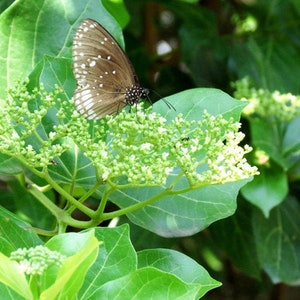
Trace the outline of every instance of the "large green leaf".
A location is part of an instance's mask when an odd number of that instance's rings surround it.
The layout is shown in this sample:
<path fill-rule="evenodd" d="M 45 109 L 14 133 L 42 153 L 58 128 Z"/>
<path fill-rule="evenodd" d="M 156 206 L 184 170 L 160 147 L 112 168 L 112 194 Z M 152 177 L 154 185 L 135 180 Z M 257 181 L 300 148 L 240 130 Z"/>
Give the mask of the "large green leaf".
<path fill-rule="evenodd" d="M 300 207 L 296 199 L 289 197 L 279 206 L 272 210 L 268 219 L 264 217 L 260 211 L 256 211 L 253 220 L 254 234 L 257 247 L 257 251 L 260 263 L 265 271 L 270 277 L 274 283 L 283 282 L 287 284 L 295 284 L 299 283 L 300 277 L 300 261 L 299 257 L 300 239 Z"/>
<path fill-rule="evenodd" d="M 165 237 L 179 237 L 192 235 L 202 230 L 207 227 L 212 223 L 216 221 L 227 217 L 233 214 L 236 208 L 236 199 L 238 191 L 247 181 L 239 181 L 237 182 L 207 187 L 185 193 L 181 195 L 167 196 L 159 201 L 145 207 L 127 215 L 132 222 L 148 230 Z M 141 202 L 162 192 L 163 188 L 151 188 L 128 189 L 112 194 L 111 200 L 123 208 Z"/>
<path fill-rule="evenodd" d="M 242 109 L 247 105 L 247 102 L 237 100 L 220 90 L 211 88 L 196 88 L 181 92 L 165 98 L 164 101 L 158 101 L 153 106 L 153 111 L 160 113 L 163 116 L 169 121 L 173 120 L 179 113 L 183 114 L 184 119 L 191 121 L 194 120 L 198 121 L 202 119 L 204 110 L 205 110 L 210 114 L 214 116 L 221 114 L 226 119 L 232 118 L 236 121 L 239 121 Z M 165 102 L 168 101 L 173 105 L 175 109 L 168 107 Z"/>
<path fill-rule="evenodd" d="M 128 224 L 115 228 L 95 228 L 95 236 L 104 243 L 100 245 L 98 257 L 93 265 L 88 272 L 81 290 L 79 293 L 79 299 L 97 299 L 93 297 L 95 290 L 107 282 L 109 282 L 129 274 L 137 269 L 137 255 L 130 241 Z"/>
<path fill-rule="evenodd" d="M 266 217 L 268 217 L 271 209 L 279 204 L 284 200 L 287 195 L 288 191 L 288 185 L 287 176 L 283 170 L 279 167 L 272 163 L 270 167 L 260 167 L 259 169 L 260 175 L 255 177 L 252 182 L 250 182 L 242 188 L 242 193 L 245 198 L 254 205 L 260 208 Z"/>
<path fill-rule="evenodd" d="M 90 267 L 94 262 L 98 254 L 99 241 L 94 236 L 94 230 L 89 231 L 81 234 L 72 233 L 59 235 L 51 239 L 46 245 L 48 247 L 52 250 L 58 251 L 64 254 L 68 254 L 72 253 L 73 255 L 66 258 L 58 272 L 55 282 L 42 292 L 40 299 L 74 299 L 82 285 L 88 271 Z"/>
<path fill-rule="evenodd" d="M 39 1 L 21 0 L 13 3 L 0 17 L 0 56 L 5 59 L 1 59 L 0 64 L 1 73 L 0 76 L 0 99 L 6 99 L 7 87 L 13 87 L 17 80 L 22 80 L 27 77 L 39 62 L 45 55 L 56 56 L 70 56 L 73 35 L 80 21 L 86 18 L 92 18 L 102 23 L 117 39 L 123 45 L 120 29 L 115 21 L 105 10 L 100 1 L 96 0 L 87 1 L 65 0 L 43 0 Z"/>
<path fill-rule="evenodd" d="M 186 283 L 193 284 L 199 284 L 199 288 L 198 292 L 197 297 L 201 297 L 208 291 L 220 285 L 220 283 L 210 277 L 206 270 L 190 258 L 176 251 L 171 250 L 167 249 L 153 249 L 148 250 L 139 251 L 138 256 L 139 268 L 144 268 L 148 266 L 154 267 L 162 271 L 172 273 Z"/>
<path fill-rule="evenodd" d="M 239 198 L 238 204 L 238 208 L 235 214 L 230 217 L 210 225 L 209 230 L 212 235 L 213 243 L 216 244 L 217 251 L 224 251 L 234 265 L 250 276 L 257 278 L 260 278 L 261 272 L 261 265 L 258 256 L 253 229 L 253 216 L 252 212 L 254 208 L 251 204 Z M 203 242 L 201 240 L 197 242 L 202 245 Z"/>
<path fill-rule="evenodd" d="M 105 284 L 95 291 L 93 298 L 85 298 L 88 299 L 96 299 L 103 300 L 109 299 L 113 300 L 122 299 L 161 299 L 161 300 L 165 299 L 169 300 L 174 299 L 198 299 L 198 292 L 199 286 L 195 285 L 188 285 L 172 274 L 167 273 L 151 267 L 147 267 L 138 270 L 126 276 Z"/>
<path fill-rule="evenodd" d="M 205 270 L 194 261 L 184 255 L 172 250 L 162 249 L 144 251 L 136 253 L 131 244 L 129 238 L 128 225 L 124 225 L 116 228 L 99 228 L 95 229 L 96 237 L 104 242 L 100 245 L 98 257 L 96 261 L 87 274 L 85 282 L 82 288 L 78 299 L 141 299 L 198 299 L 209 290 L 215 288 L 221 284 L 213 280 Z"/>

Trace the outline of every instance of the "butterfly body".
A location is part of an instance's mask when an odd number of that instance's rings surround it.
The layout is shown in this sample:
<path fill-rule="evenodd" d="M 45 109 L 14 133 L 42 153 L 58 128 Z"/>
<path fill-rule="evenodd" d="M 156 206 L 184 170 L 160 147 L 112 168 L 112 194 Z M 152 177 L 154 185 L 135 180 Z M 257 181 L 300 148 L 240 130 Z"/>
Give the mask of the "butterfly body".
<path fill-rule="evenodd" d="M 103 117 L 106 115 L 115 113 L 126 105 L 133 105 L 139 102 L 140 98 L 144 98 L 148 96 L 149 92 L 147 89 L 140 87 L 135 71 L 131 63 L 122 49 L 115 40 L 100 24 L 95 21 L 90 19 L 85 19 L 79 26 L 75 34 L 73 46 L 74 74 L 77 81 L 77 87 L 74 93 L 74 103 L 77 110 L 86 118 L 95 120 Z"/>

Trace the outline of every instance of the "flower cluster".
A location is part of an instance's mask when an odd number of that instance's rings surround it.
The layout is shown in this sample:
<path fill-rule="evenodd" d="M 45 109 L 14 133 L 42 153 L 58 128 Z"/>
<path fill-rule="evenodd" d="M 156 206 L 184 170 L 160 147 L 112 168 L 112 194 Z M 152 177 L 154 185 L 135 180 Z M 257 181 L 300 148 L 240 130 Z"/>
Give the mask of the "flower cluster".
<path fill-rule="evenodd" d="M 109 180 L 119 184 L 158 186 L 165 185 L 169 176 L 174 175 L 185 176 L 191 186 L 196 186 L 214 184 L 244 179 L 257 173 L 257 169 L 249 165 L 243 156 L 252 149 L 248 146 L 242 147 L 238 145 L 244 136 L 239 130 L 239 124 L 231 120 L 226 120 L 220 115 L 215 117 L 204 112 L 201 121 L 191 121 L 186 119 L 180 114 L 173 120 L 167 120 L 159 114 L 144 108 L 140 105 L 134 106 L 130 113 L 123 110 L 114 116 L 108 116 L 96 122 L 87 121 L 75 110 L 72 102 L 67 100 L 63 101 L 58 98 L 58 92 L 51 93 L 35 90 L 30 94 L 24 88 L 12 93 L 12 98 L 15 102 L 10 104 L 2 113 L 7 122 L 0 124 L 0 151 L 17 158 L 31 167 L 38 168 L 46 168 L 58 157 L 68 149 L 76 147 L 81 150 L 95 168 L 96 177 L 104 182 Z"/>
<path fill-rule="evenodd" d="M 232 120 L 226 120 L 222 116 L 214 117 L 207 113 L 203 113 L 203 120 L 198 122 L 188 121 L 180 114 L 170 123 L 159 114 L 143 110 L 141 106 L 137 106 L 135 112 L 131 113 L 121 112 L 115 117 L 108 116 L 106 125 L 108 132 L 106 140 L 100 139 L 96 141 L 89 140 L 90 144 L 86 143 L 84 148 L 85 154 L 93 163 L 100 172 L 103 180 L 118 178 L 124 178 L 126 183 L 152 185 L 165 185 L 168 177 L 178 167 L 188 180 L 191 186 L 197 186 L 203 184 L 215 184 L 243 179 L 258 173 L 257 169 L 249 165 L 244 157 L 245 154 L 252 150 L 249 146 L 242 147 L 238 145 L 245 135 L 238 132 L 240 125 Z M 77 130 L 73 137 L 75 143 L 79 144 L 82 138 Z"/>
<path fill-rule="evenodd" d="M 47 248 L 43 246 L 32 247 L 27 249 L 25 248 L 21 248 L 11 253 L 10 258 L 18 263 L 20 271 L 28 275 L 42 275 L 44 271 L 50 267 L 56 265 L 54 266 L 60 267 L 65 259 L 66 257 L 60 253 L 56 251 L 52 251 Z"/>
<path fill-rule="evenodd" d="M 300 115 L 300 96 L 296 96 L 290 93 L 282 94 L 278 91 L 271 92 L 265 89 L 256 89 L 252 87 L 249 78 L 245 78 L 238 81 L 233 84 L 236 90 L 234 94 L 235 98 L 250 101 L 249 105 L 244 109 L 243 113 L 247 116 L 258 116 L 262 118 L 268 119 L 272 118 L 280 122 L 288 122 Z"/>
<path fill-rule="evenodd" d="M 172 151 L 175 155 L 177 163 L 184 172 L 191 185 L 196 185 L 215 184 L 233 181 L 247 178 L 258 173 L 256 167 L 251 167 L 246 160 L 244 155 L 253 149 L 246 144 L 244 147 L 238 146 L 244 137 L 243 133 L 239 132 L 240 124 L 233 121 L 233 119 L 227 120 L 220 115 L 215 117 L 210 115 L 205 111 L 203 114 L 203 120 L 199 121 L 194 128 L 188 133 L 189 138 L 184 139 L 176 143 L 176 147 Z"/>
<path fill-rule="evenodd" d="M 52 93 L 45 92 L 43 86 L 28 93 L 26 83 L 19 84 L 15 89 L 9 90 L 10 99 L 4 106 L 0 113 L 0 117 L 2 121 L 0 125 L 0 152 L 9 155 L 27 162 L 26 165 L 35 168 L 44 168 L 50 165 L 54 157 L 58 157 L 69 148 L 68 143 L 56 143 L 56 140 L 60 138 L 56 133 L 51 132 L 47 135 L 45 128 L 46 126 L 43 122 L 50 109 L 54 109 L 55 104 L 60 102 L 58 96 L 60 92 L 58 88 Z"/>

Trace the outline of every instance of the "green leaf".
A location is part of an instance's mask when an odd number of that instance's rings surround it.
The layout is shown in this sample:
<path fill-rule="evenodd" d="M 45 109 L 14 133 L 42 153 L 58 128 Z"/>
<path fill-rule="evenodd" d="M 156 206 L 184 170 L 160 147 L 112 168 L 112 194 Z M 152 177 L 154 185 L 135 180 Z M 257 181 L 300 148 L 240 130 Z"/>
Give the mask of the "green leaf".
<path fill-rule="evenodd" d="M 157 102 L 153 105 L 153 111 L 158 112 L 162 115 L 169 121 L 173 120 L 179 113 L 182 113 L 184 118 L 190 121 L 195 120 L 197 121 L 202 119 L 202 115 L 205 109 L 210 115 L 216 116 L 220 114 L 226 119 L 232 118 L 236 121 L 239 121 L 241 112 L 248 102 L 235 99 L 218 89 L 206 88 L 196 88 L 188 90 L 164 98 L 165 101 L 161 100 Z M 174 106 L 175 110 L 169 108 L 164 101 L 170 102 Z"/>
<path fill-rule="evenodd" d="M 248 76 L 253 80 L 257 86 L 272 90 L 270 91 L 276 90 L 284 92 L 298 93 L 299 90 L 297 80 L 297 76 L 300 63 L 300 59 L 298 54 L 298 46 L 293 44 L 289 36 L 284 36 L 283 32 L 272 35 L 266 35 L 264 31 L 261 30 L 256 36 L 251 36 L 243 43 L 237 42 L 233 40 L 230 47 L 230 56 L 232 66 L 234 66 L 234 71 L 238 73 L 238 78 L 242 78 Z"/>
<path fill-rule="evenodd" d="M 266 273 L 269 275 L 273 283 L 283 282 L 287 284 L 293 285 L 298 283 L 300 279 L 300 260 L 299 256 L 300 240 L 300 207 L 298 202 L 296 199 L 289 197 L 279 206 L 272 210 L 268 219 L 263 216 L 259 211 L 254 215 L 253 224 L 258 256 L 261 264 Z"/>
<path fill-rule="evenodd" d="M 251 132 L 254 146 L 266 152 L 277 164 L 281 165 L 283 169 L 287 170 L 299 162 L 299 155 L 300 139 L 297 131 L 300 125 L 300 117 L 294 119 L 290 122 L 286 124 L 285 123 L 279 124 L 280 123 L 271 122 L 261 119 L 251 119 L 250 125 L 251 127 Z"/>
<path fill-rule="evenodd" d="M 39 86 L 43 83 L 45 90 L 50 92 L 53 91 L 55 85 L 57 85 L 62 89 L 64 98 L 62 99 L 71 99 L 76 86 L 76 81 L 74 77 L 72 67 L 72 63 L 71 59 L 59 58 L 54 57 L 45 55 L 39 62 L 33 70 L 29 76 L 30 81 L 28 85 L 29 89 L 32 89 Z"/>
<path fill-rule="evenodd" d="M 212 235 L 212 239 L 217 248 L 218 252 L 223 251 L 233 264 L 247 274 L 255 278 L 260 279 L 261 271 L 261 265 L 258 259 L 258 255 L 253 230 L 253 224 L 252 212 L 255 208 L 249 203 L 243 199 L 239 199 L 238 204 L 238 209 L 234 215 L 218 222 L 216 222 L 209 227 L 209 231 Z M 202 244 L 200 239 L 200 243 Z"/>
<path fill-rule="evenodd" d="M 46 244 L 48 247 L 56 250 L 61 249 L 63 253 L 76 253 L 73 255 L 68 257 L 64 262 L 58 272 L 56 281 L 48 288 L 41 293 L 40 299 L 74 299 L 82 285 L 86 274 L 91 265 L 93 264 L 98 254 L 99 242 L 94 236 L 94 231 L 91 230 L 85 233 L 75 234 L 63 234 L 55 237 Z"/>
<path fill-rule="evenodd" d="M 22 172 L 23 171 L 23 167 L 19 161 L 14 158 L 11 157 L 4 154 L 0 153 L 0 174 L 9 175 L 14 175 Z"/>
<path fill-rule="evenodd" d="M 130 19 L 130 17 L 126 9 L 126 7 L 123 1 L 124 0 L 102 0 L 102 3 L 103 5 L 107 10 L 118 22 L 123 29 L 128 23 Z"/>
<path fill-rule="evenodd" d="M 92 18 L 99 21 L 104 26 L 124 45 L 120 28 L 114 20 L 107 12 L 99 0 L 83 1 L 44 0 L 40 1 L 20 0 L 11 5 L 0 17 L 0 25 L 1 29 L 0 36 L 1 43 L 0 48 L 0 56 L 6 58 L 0 61 L 0 68 L 2 71 L 0 75 L 0 98 L 5 100 L 7 88 L 15 85 L 18 80 L 24 80 L 45 55 L 49 55 L 59 57 L 68 56 L 70 57 L 72 40 L 74 32 L 81 21 L 86 18 Z"/>
<path fill-rule="evenodd" d="M 33 296 L 31 292 L 25 276 L 24 273 L 20 272 L 17 262 L 11 260 L 7 257 L 1 253 L 0 254 L 0 282 L 4 284 L 12 289 L 17 293 L 22 296 L 23 296 L 23 299 L 27 299 L 29 300 L 33 299 Z M 2 297 L 4 296 L 3 294 Z"/>
<path fill-rule="evenodd" d="M 0 295 L 4 298 L 2 299 L 9 300 L 24 300 L 24 297 L 17 293 L 6 285 L 5 285 L 0 282 Z"/>
<path fill-rule="evenodd" d="M 245 198 L 254 205 L 260 208 L 266 218 L 268 218 L 271 209 L 280 204 L 284 200 L 288 193 L 288 181 L 287 176 L 283 170 L 279 167 L 273 164 L 269 167 L 263 167 L 263 166 L 259 168 L 260 175 L 254 177 L 253 181 L 250 182 L 241 189 L 242 193 Z"/>
<path fill-rule="evenodd" d="M 130 241 L 129 234 L 129 229 L 128 224 L 114 228 L 95 228 L 95 235 L 97 239 L 103 241 L 99 248 L 99 252 L 98 257 L 93 265 L 88 272 L 81 290 L 79 294 L 80 295 L 79 299 L 98 299 L 94 297 L 95 290 L 107 282 L 109 282 L 121 277 L 125 276 L 136 270 L 137 266 L 137 255 Z"/>
<path fill-rule="evenodd" d="M 235 212 L 236 206 L 236 199 L 238 191 L 247 181 L 236 182 L 213 186 L 206 187 L 183 194 L 163 197 L 163 199 L 127 215 L 132 222 L 146 229 L 164 237 L 180 237 L 192 235 L 204 229 L 214 222 L 229 216 Z M 154 197 L 164 190 L 162 188 L 157 187 L 155 188 L 126 189 L 121 192 L 116 192 L 111 195 L 111 200 L 122 208 L 141 202 L 151 197 Z"/>
<path fill-rule="evenodd" d="M 299 165 L 300 157 L 299 151 L 300 147 L 300 137 L 298 133 L 298 129 L 300 128 L 300 117 L 297 117 L 287 124 L 287 125 L 284 136 L 283 135 L 282 145 L 282 149 L 284 157 L 288 160 L 288 166 L 292 166 Z"/>
<path fill-rule="evenodd" d="M 218 33 L 217 23 L 214 15 L 204 11 L 196 10 L 191 5 L 189 9 L 195 10 L 193 12 L 187 11 L 185 18 L 191 18 L 191 16 L 195 17 L 194 23 L 190 23 L 190 20 L 186 20 L 186 23 L 182 25 L 179 32 L 179 36 L 182 42 L 182 58 L 187 65 L 191 73 L 191 76 L 197 86 L 213 86 L 222 87 L 226 81 L 227 73 L 224 64 L 227 57 L 227 46 L 224 40 L 219 38 Z M 193 25 L 201 22 L 202 26 L 195 26 Z M 183 12 L 179 12 L 179 14 L 183 14 Z M 215 49 L 212 53 L 211 49 Z"/>
<path fill-rule="evenodd" d="M 1 0 L 0 7 L 0 13 L 1 13 L 11 5 L 14 1 L 15 0 L 3 0 L 2 2 Z"/>
<path fill-rule="evenodd" d="M 23 221 L 13 214 L 9 212 L 0 206 L 0 230 L 2 238 L 6 240 L 9 244 L 12 249 L 16 250 L 16 249 L 25 247 L 28 248 L 38 245 L 42 244 L 42 242 L 32 229 L 30 224 Z"/>
<path fill-rule="evenodd" d="M 160 236 L 137 225 L 136 225 L 129 220 L 126 215 L 123 215 L 120 219 L 118 223 L 119 224 L 128 224 L 130 227 L 130 237 L 133 244 L 134 248 L 138 251 L 146 249 L 163 248 L 171 248 L 176 247 L 175 244 L 177 243 L 178 239 L 169 238 L 165 238 Z"/>
<path fill-rule="evenodd" d="M 95 170 L 93 166 L 90 161 L 85 157 L 83 152 L 76 147 L 71 141 L 71 149 L 63 153 L 60 158 L 55 158 L 55 165 L 49 167 L 49 173 L 53 179 L 60 183 L 68 185 L 73 184 L 76 180 L 76 186 L 80 186 L 88 189 L 94 185 L 96 181 L 95 176 Z"/>
<path fill-rule="evenodd" d="M 208 291 L 221 285 L 220 283 L 210 277 L 207 271 L 193 260 L 187 256 L 183 254 L 173 250 L 165 249 L 151 249 L 149 250 L 143 250 L 138 253 L 139 268 L 145 268 L 151 266 L 167 273 L 171 273 L 175 275 L 180 279 L 187 284 L 198 284 L 198 292 L 197 297 L 201 297 Z"/>
<path fill-rule="evenodd" d="M 98 257 L 93 265 L 88 272 L 83 286 L 80 292 L 78 299 L 115 299 L 119 293 L 119 298 L 128 299 L 133 299 L 139 295 L 144 295 L 143 299 L 180 299 L 185 296 L 189 299 L 197 299 L 211 289 L 220 286 L 218 282 L 212 279 L 204 269 L 194 261 L 188 257 L 175 251 L 160 249 L 143 251 L 136 253 L 130 241 L 129 236 L 128 225 L 124 225 L 114 228 L 96 228 L 95 232 L 98 239 L 104 242 L 100 245 Z M 169 296 L 167 294 L 169 289 L 171 289 Z M 151 288 L 154 295 L 151 294 Z"/>
<path fill-rule="evenodd" d="M 33 227 L 47 230 L 47 229 L 55 227 L 56 221 L 54 217 L 45 206 L 41 203 L 31 194 L 28 191 L 19 181 L 9 181 L 8 184 L 9 187 L 13 196 L 14 209 L 13 211 L 17 214 L 21 214 L 23 218 L 33 226 Z M 54 201 L 54 195 L 51 191 L 47 193 L 48 197 Z M 32 209 L 33 206 L 36 209 Z"/>
<path fill-rule="evenodd" d="M 96 290 L 92 298 L 86 298 L 89 299 L 132 299 L 185 299 L 198 299 L 198 286 L 194 284 L 187 285 L 176 276 L 163 272 L 151 267 L 147 267 L 138 270 L 126 276 L 107 283 Z"/>

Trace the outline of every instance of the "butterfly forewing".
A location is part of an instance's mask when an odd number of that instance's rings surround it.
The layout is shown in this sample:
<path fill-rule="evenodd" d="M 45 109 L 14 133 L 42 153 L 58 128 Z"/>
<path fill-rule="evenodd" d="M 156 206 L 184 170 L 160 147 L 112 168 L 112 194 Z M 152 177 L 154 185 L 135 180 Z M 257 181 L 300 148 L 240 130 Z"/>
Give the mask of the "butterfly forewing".
<path fill-rule="evenodd" d="M 79 26 L 75 34 L 73 45 L 74 75 L 77 80 L 77 89 L 75 90 L 73 99 L 77 110 L 85 117 L 89 119 L 98 119 L 108 114 L 114 113 L 126 105 L 136 103 L 138 98 L 147 94 L 147 90 L 140 88 L 135 72 L 125 53 L 111 35 L 99 24 L 95 21 L 90 19 L 85 19 Z"/>

